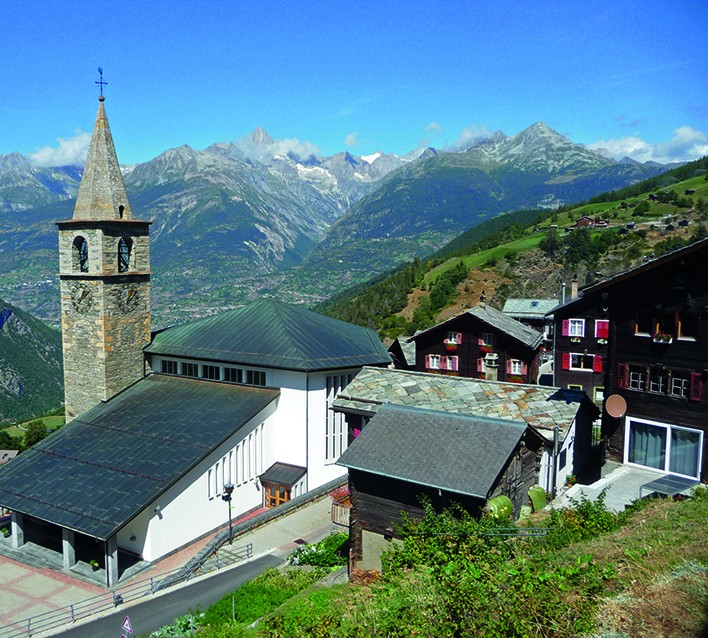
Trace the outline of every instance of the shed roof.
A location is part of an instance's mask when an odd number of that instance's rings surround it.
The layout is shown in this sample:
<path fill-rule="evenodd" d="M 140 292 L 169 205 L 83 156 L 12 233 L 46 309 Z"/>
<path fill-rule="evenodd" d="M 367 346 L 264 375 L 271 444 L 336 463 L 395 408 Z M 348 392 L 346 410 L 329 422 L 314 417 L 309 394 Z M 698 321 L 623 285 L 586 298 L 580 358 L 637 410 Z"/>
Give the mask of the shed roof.
<path fill-rule="evenodd" d="M 241 308 L 194 321 L 158 332 L 145 352 L 154 354 L 204 359 L 264 367 L 306 371 L 324 370 L 371 365 L 389 364 L 391 360 L 383 345 L 372 330 L 319 314 L 301 307 L 269 299 L 261 299 Z"/>
<path fill-rule="evenodd" d="M 515 319 L 485 304 L 480 304 L 459 315 L 419 333 L 411 337 L 410 340 L 415 340 L 420 336 L 447 324 L 465 315 L 471 315 L 495 329 L 510 336 L 533 350 L 539 347 L 544 337 L 537 331 L 522 324 Z"/>
<path fill-rule="evenodd" d="M 279 395 L 279 390 L 159 375 L 155 374 L 139 381 L 108 401 L 94 407 L 0 469 L 0 505 L 103 540 L 111 536 L 223 442 L 264 409 Z"/>
<path fill-rule="evenodd" d="M 305 475 L 307 471 L 305 467 L 298 466 L 279 462 L 276 462 L 263 473 L 259 478 L 262 483 L 266 482 L 289 486 L 293 486 Z"/>
<path fill-rule="evenodd" d="M 514 421 L 521 420 L 545 433 L 548 439 L 554 426 L 558 426 L 561 435 L 568 431 L 582 405 L 596 415 L 598 410 L 583 391 L 534 385 L 486 381 L 475 379 L 399 370 L 366 367 L 360 371 L 348 386 L 338 395 L 333 405 L 337 411 L 350 411 L 370 415 L 377 413 L 382 404 L 386 403 L 456 413 L 497 418 Z"/>
<path fill-rule="evenodd" d="M 527 429 L 527 425 L 523 422 L 413 408 L 387 404 L 381 406 L 377 413 L 339 459 L 338 464 L 347 467 L 439 489 L 486 499 L 495 486 L 498 477 Z"/>

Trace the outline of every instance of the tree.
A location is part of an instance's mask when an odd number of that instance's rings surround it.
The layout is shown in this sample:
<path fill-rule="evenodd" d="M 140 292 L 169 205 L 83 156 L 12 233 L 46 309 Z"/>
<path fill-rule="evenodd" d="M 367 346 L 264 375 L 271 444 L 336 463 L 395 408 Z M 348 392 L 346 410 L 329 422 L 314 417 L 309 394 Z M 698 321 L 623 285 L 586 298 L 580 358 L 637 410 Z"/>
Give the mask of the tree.
<path fill-rule="evenodd" d="M 19 445 L 8 432 L 2 430 L 0 433 L 0 449 L 11 450 L 15 450 L 19 449 Z"/>
<path fill-rule="evenodd" d="M 39 420 L 34 420 L 27 425 L 24 440 L 27 449 L 31 447 L 48 436 L 48 432 L 43 421 Z"/>

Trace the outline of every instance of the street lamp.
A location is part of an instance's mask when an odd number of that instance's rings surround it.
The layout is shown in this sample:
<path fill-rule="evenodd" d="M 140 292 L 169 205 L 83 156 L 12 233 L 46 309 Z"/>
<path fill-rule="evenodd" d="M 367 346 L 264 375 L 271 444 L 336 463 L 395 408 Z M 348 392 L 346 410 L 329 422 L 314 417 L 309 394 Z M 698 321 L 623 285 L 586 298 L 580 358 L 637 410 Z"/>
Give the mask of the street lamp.
<path fill-rule="evenodd" d="M 234 490 L 234 485 L 230 482 L 224 484 L 223 488 L 224 492 L 221 499 L 228 503 L 229 521 L 229 544 L 232 544 L 232 525 L 231 508 L 232 494 Z"/>

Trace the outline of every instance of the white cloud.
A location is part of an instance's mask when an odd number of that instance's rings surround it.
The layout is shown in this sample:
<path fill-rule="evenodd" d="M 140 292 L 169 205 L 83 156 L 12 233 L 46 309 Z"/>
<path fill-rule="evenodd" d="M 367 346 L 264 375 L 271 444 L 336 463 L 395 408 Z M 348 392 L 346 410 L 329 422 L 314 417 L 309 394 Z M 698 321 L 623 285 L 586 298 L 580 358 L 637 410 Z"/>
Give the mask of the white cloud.
<path fill-rule="evenodd" d="M 67 139 L 57 138 L 58 147 L 46 146 L 38 149 L 33 153 L 29 154 L 29 161 L 36 166 L 43 167 L 66 166 L 82 166 L 85 162 L 92 135 L 78 130 L 75 136 Z"/>
<path fill-rule="evenodd" d="M 351 132 L 344 138 L 344 144 L 348 147 L 353 147 L 358 145 L 358 132 Z"/>
<path fill-rule="evenodd" d="M 427 133 L 431 133 L 438 134 L 442 133 L 443 129 L 442 125 L 436 121 L 433 121 L 426 125 L 425 130 Z"/>
<path fill-rule="evenodd" d="M 271 163 L 274 157 L 286 155 L 293 156 L 301 160 L 305 160 L 319 153 L 319 148 L 308 141 L 301 141 L 295 138 L 260 142 L 254 142 L 249 135 L 248 137 L 238 139 L 233 143 L 236 147 L 247 159 L 265 164 Z"/>
<path fill-rule="evenodd" d="M 629 136 L 616 139 L 600 140 L 587 146 L 593 150 L 605 148 L 616 160 L 626 156 L 641 162 L 652 161 L 663 163 L 693 160 L 708 154 L 708 135 L 689 126 L 683 126 L 674 130 L 672 138 L 668 141 L 651 144 L 636 136 Z"/>
<path fill-rule="evenodd" d="M 474 141 L 483 138 L 491 137 L 491 133 L 485 124 L 482 126 L 472 125 L 465 128 L 460 132 L 459 138 L 453 143 L 453 148 L 464 148 Z"/>

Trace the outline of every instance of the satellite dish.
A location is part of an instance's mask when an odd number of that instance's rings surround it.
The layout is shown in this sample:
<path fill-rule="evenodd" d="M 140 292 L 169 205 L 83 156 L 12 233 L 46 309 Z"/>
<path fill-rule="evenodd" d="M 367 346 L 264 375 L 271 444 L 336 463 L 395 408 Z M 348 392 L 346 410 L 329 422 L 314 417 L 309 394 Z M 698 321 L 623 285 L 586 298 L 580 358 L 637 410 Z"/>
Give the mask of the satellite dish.
<path fill-rule="evenodd" d="M 615 418 L 622 418 L 626 412 L 627 406 L 626 401 L 620 394 L 613 394 L 606 399 L 605 406 L 606 413 Z"/>

